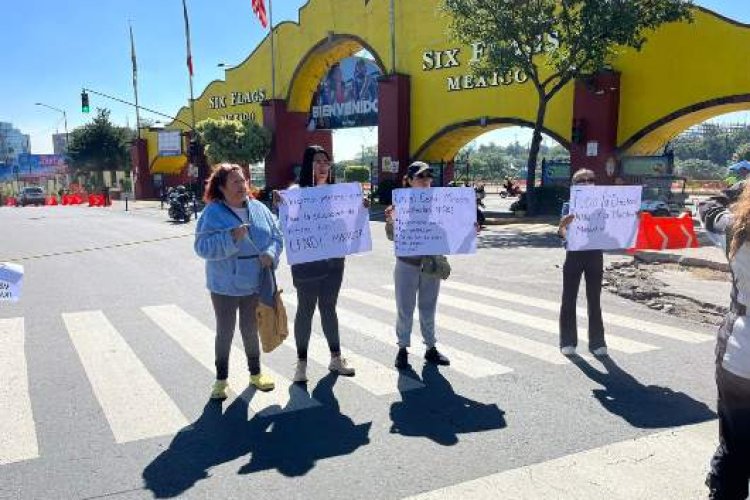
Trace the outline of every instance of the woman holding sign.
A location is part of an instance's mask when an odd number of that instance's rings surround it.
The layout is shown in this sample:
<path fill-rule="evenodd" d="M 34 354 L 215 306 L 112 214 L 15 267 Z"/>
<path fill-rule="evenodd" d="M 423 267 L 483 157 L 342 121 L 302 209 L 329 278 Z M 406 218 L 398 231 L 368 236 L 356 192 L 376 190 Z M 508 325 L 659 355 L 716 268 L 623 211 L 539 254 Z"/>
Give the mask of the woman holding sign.
<path fill-rule="evenodd" d="M 727 256 L 732 276 L 732 286 L 729 310 L 717 336 L 716 357 L 716 382 L 718 391 L 719 445 L 711 462 L 711 469 L 706 482 L 710 489 L 710 498 L 721 499 L 734 499 L 747 498 L 750 475 L 750 319 L 747 312 L 750 301 L 750 189 L 744 188 L 739 195 L 739 200 L 728 207 L 737 193 L 732 191 L 724 196 L 711 199 L 699 205 L 699 215 L 709 235 L 723 247 Z"/>
<path fill-rule="evenodd" d="M 418 304 L 420 316 L 420 326 L 423 340 L 427 348 L 424 358 L 428 362 L 440 365 L 450 365 L 450 360 L 436 349 L 435 318 L 440 285 L 440 276 L 422 272 L 422 257 L 413 257 L 398 257 L 394 271 L 395 292 L 398 315 L 396 327 L 399 350 L 396 357 L 395 366 L 400 369 L 409 367 L 408 354 L 415 306 Z M 411 164 L 404 179 L 404 187 L 422 189 L 431 187 L 433 176 L 432 168 L 424 162 L 418 161 Z M 390 240 L 394 239 L 394 221 L 397 213 L 392 205 L 385 210 L 387 236 Z"/>
<path fill-rule="evenodd" d="M 293 283 L 297 291 L 297 308 L 294 329 L 298 360 L 293 381 L 303 383 L 308 381 L 306 373 L 308 346 L 311 338 L 312 320 L 317 305 L 320 312 L 322 327 L 331 355 L 329 370 L 344 376 L 355 376 L 355 369 L 349 366 L 347 360 L 341 357 L 339 327 L 336 306 L 343 278 L 345 258 L 331 258 L 291 265 Z M 306 148 L 300 172 L 299 185 L 291 187 L 301 189 L 335 183 L 330 155 L 324 148 L 314 145 Z M 274 203 L 278 205 L 278 192 Z"/>
<path fill-rule="evenodd" d="M 560 327 L 560 346 L 562 354 L 567 356 L 574 355 L 577 347 L 577 332 L 576 303 L 581 277 L 585 275 L 588 312 L 588 322 L 589 348 L 595 356 L 607 356 L 607 349 L 604 337 L 604 331 L 600 301 L 603 275 L 603 250 L 592 250 L 572 251 L 568 250 L 563 268 L 563 292 L 559 323 Z M 595 176 L 592 170 L 582 169 L 575 172 L 572 178 L 572 185 L 595 185 Z M 565 203 L 563 207 L 562 217 L 558 229 L 558 235 L 565 240 L 567 233 L 567 229 L 574 219 L 576 214 L 569 214 L 569 204 Z"/>
<path fill-rule="evenodd" d="M 247 358 L 250 375 L 250 384 L 263 391 L 274 390 L 274 380 L 261 372 L 258 327 L 256 321 L 256 310 L 260 286 L 261 268 L 275 267 L 282 250 L 282 239 L 275 218 L 262 203 L 248 197 L 248 184 L 240 166 L 232 164 L 221 164 L 216 166 L 206 182 L 204 200 L 207 204 L 198 221 L 194 246 L 195 252 L 206 261 L 207 288 L 210 292 L 216 318 L 215 358 L 216 378 L 211 395 L 214 400 L 227 398 L 228 363 L 239 309 L 239 326 Z M 235 388 L 236 392 L 241 392 L 243 388 Z"/>

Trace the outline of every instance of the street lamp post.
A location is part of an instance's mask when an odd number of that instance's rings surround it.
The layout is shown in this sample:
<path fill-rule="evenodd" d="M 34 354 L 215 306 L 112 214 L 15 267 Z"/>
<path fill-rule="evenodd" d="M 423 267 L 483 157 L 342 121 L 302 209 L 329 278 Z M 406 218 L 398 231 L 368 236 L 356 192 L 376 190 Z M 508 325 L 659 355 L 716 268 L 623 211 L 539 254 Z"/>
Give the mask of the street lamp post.
<path fill-rule="evenodd" d="M 51 109 L 60 113 L 62 113 L 64 120 L 65 140 L 66 138 L 65 149 L 65 154 L 67 154 L 69 146 L 69 139 L 67 123 L 67 116 L 65 111 L 61 109 L 40 102 L 36 102 L 35 105 L 45 107 Z"/>

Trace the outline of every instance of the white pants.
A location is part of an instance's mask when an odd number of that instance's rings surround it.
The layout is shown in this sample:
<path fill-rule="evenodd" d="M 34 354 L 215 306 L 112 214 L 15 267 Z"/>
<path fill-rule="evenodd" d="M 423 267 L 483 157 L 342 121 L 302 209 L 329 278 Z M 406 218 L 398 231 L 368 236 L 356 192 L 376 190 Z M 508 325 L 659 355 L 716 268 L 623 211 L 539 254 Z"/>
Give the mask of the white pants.
<path fill-rule="evenodd" d="M 440 279 L 423 275 L 420 271 L 420 267 L 397 259 L 394 271 L 395 292 L 398 315 L 396 330 L 398 341 L 398 346 L 402 348 L 410 347 L 410 340 L 413 322 L 414 309 L 418 299 L 420 326 L 423 340 L 428 349 L 434 346 L 436 342 L 435 327 L 435 315 L 440 286 Z"/>

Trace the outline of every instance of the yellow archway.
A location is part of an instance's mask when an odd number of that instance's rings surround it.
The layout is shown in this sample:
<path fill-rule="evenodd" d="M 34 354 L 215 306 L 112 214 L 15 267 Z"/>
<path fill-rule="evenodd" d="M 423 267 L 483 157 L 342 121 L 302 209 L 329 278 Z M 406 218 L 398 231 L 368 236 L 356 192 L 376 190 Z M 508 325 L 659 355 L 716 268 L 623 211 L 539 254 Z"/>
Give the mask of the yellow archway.
<path fill-rule="evenodd" d="M 441 161 L 452 161 L 461 148 L 478 137 L 488 132 L 499 129 L 514 126 L 533 128 L 534 123 L 514 117 L 482 117 L 477 119 L 452 124 L 439 131 L 422 145 L 414 155 L 415 159 L 434 162 Z M 553 138 L 565 148 L 569 150 L 569 142 L 564 138 L 555 132 L 545 128 L 543 133 Z"/>

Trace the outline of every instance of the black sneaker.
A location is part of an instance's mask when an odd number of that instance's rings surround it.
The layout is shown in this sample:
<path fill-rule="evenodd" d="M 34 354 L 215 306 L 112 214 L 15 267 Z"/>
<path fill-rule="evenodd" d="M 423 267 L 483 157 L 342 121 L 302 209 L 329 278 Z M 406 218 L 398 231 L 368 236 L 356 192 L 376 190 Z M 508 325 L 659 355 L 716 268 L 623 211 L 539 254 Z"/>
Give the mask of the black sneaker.
<path fill-rule="evenodd" d="M 400 348 L 396 357 L 395 364 L 396 368 L 401 369 L 407 368 L 410 366 L 408 360 L 408 352 L 406 348 Z"/>
<path fill-rule="evenodd" d="M 450 365 L 450 360 L 439 352 L 436 347 L 431 347 L 425 352 L 424 359 L 428 362 L 439 365 L 446 366 Z"/>

